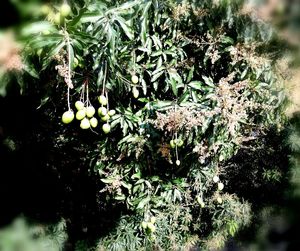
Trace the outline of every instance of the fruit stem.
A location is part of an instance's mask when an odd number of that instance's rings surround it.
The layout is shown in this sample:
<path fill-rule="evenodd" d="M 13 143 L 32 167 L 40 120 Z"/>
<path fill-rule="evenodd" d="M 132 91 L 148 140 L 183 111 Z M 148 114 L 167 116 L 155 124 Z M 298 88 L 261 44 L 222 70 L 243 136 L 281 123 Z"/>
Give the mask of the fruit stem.
<path fill-rule="evenodd" d="M 70 46 L 71 48 L 70 41 L 69 34 L 68 34 L 66 30 L 65 29 L 65 34 L 67 42 L 68 54 L 68 85 L 67 83 L 68 88 L 68 92 L 67 97 L 68 107 L 69 111 L 71 110 L 70 103 L 70 92 L 71 76 L 71 51 Z"/>
<path fill-rule="evenodd" d="M 103 79 L 102 94 L 103 95 L 104 95 L 105 85 L 107 78 L 107 61 L 105 61 L 104 77 Z"/>

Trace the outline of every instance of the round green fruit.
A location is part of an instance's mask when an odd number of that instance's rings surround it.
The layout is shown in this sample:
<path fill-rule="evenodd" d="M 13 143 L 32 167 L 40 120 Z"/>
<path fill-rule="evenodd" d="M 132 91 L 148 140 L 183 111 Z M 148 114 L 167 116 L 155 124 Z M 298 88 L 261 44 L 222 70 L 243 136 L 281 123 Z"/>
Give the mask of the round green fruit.
<path fill-rule="evenodd" d="M 105 134 L 108 134 L 110 132 L 111 128 L 109 124 L 105 123 L 104 125 L 103 123 L 102 129 Z"/>
<path fill-rule="evenodd" d="M 54 23 L 58 25 L 61 23 L 61 17 L 60 13 L 56 13 L 54 16 Z"/>
<path fill-rule="evenodd" d="M 101 116 L 105 116 L 107 113 L 107 109 L 104 107 L 100 107 L 98 110 L 98 115 Z"/>
<path fill-rule="evenodd" d="M 152 216 L 150 219 L 150 221 L 153 225 L 156 221 L 156 217 Z"/>
<path fill-rule="evenodd" d="M 218 184 L 218 190 L 223 190 L 224 186 L 224 184 L 220 182 Z"/>
<path fill-rule="evenodd" d="M 98 98 L 98 100 L 100 104 L 105 106 L 105 104 L 106 106 L 108 102 L 106 97 L 104 95 L 100 95 Z"/>
<path fill-rule="evenodd" d="M 176 164 L 178 167 L 181 163 L 180 160 L 176 160 Z"/>
<path fill-rule="evenodd" d="M 50 9 L 49 5 L 45 4 L 41 7 L 41 13 L 44 15 L 48 15 L 51 11 L 51 7 Z"/>
<path fill-rule="evenodd" d="M 76 119 L 79 120 L 81 120 L 85 118 L 86 114 L 86 113 L 85 109 L 84 109 L 77 111 L 76 115 Z"/>
<path fill-rule="evenodd" d="M 81 101 L 76 101 L 75 104 L 76 109 L 78 110 L 82 110 L 84 107 L 84 103 Z"/>
<path fill-rule="evenodd" d="M 90 106 L 86 108 L 86 113 L 87 117 L 91 118 L 92 117 L 94 116 L 95 112 L 95 108 L 92 106 Z"/>
<path fill-rule="evenodd" d="M 98 124 L 98 120 L 94 117 L 90 119 L 89 122 L 91 126 L 91 127 L 96 128 Z"/>
<path fill-rule="evenodd" d="M 141 224 L 143 229 L 146 229 L 148 225 L 147 222 L 143 221 Z"/>
<path fill-rule="evenodd" d="M 173 140 L 170 141 L 170 146 L 171 148 L 175 148 L 176 146 L 175 141 Z"/>
<path fill-rule="evenodd" d="M 72 122 L 74 118 L 74 112 L 70 110 L 65 112 L 64 112 L 62 116 L 62 121 L 64 124 L 68 124 Z"/>
<path fill-rule="evenodd" d="M 132 90 L 133 96 L 133 97 L 137 99 L 139 96 L 139 90 L 135 87 L 134 86 Z"/>
<path fill-rule="evenodd" d="M 218 197 L 217 200 L 218 203 L 221 204 L 222 204 L 223 201 L 221 197 Z"/>
<path fill-rule="evenodd" d="M 73 68 L 76 68 L 78 66 L 79 62 L 77 58 L 75 57 L 74 56 L 73 64 Z"/>
<path fill-rule="evenodd" d="M 213 178 L 213 182 L 215 183 L 219 182 L 219 177 L 215 175 Z"/>
<path fill-rule="evenodd" d="M 110 118 L 110 117 L 107 113 L 106 115 L 101 117 L 101 120 L 105 122 L 109 120 Z"/>
<path fill-rule="evenodd" d="M 131 80 L 133 84 L 137 84 L 139 82 L 139 78 L 135 75 L 132 75 Z"/>
<path fill-rule="evenodd" d="M 43 30 L 42 33 L 44 35 L 49 35 L 50 33 L 50 31 L 48 30 Z"/>
<path fill-rule="evenodd" d="M 149 229 L 152 233 L 155 232 L 156 228 L 153 223 L 149 222 L 148 221 L 148 225 L 147 223 Z"/>
<path fill-rule="evenodd" d="M 60 9 L 60 13 L 62 17 L 66 17 L 67 16 L 71 13 L 71 9 L 69 5 L 65 3 L 61 5 Z"/>
<path fill-rule="evenodd" d="M 182 139 L 178 139 L 177 141 L 177 145 L 178 147 L 182 147 L 184 143 Z"/>
<path fill-rule="evenodd" d="M 82 120 L 81 121 L 80 125 L 81 129 L 85 129 L 83 130 L 88 129 L 90 128 L 90 124 L 89 119 L 85 118 Z"/>
<path fill-rule="evenodd" d="M 111 116 L 112 116 L 116 114 L 116 111 L 114 110 L 109 110 L 108 115 Z"/>

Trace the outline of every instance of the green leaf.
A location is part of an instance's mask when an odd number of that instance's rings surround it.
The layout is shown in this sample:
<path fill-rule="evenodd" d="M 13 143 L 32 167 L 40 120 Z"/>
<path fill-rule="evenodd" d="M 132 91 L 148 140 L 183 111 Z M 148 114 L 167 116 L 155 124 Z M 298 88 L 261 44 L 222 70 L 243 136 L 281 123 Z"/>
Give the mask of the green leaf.
<path fill-rule="evenodd" d="M 202 82 L 198 81 L 193 81 L 189 83 L 188 86 L 194 89 L 198 90 L 202 90 L 203 88 L 203 86 Z"/>
<path fill-rule="evenodd" d="M 150 201 L 150 197 L 145 197 L 147 198 L 142 199 L 138 204 L 136 209 L 143 209 L 147 203 L 148 204 Z"/>

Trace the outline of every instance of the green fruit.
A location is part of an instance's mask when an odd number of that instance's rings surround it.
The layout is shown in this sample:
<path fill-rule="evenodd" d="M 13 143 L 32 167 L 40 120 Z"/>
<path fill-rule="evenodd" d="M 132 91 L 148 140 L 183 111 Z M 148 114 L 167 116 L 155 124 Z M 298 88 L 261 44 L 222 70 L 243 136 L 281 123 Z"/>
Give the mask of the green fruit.
<path fill-rule="evenodd" d="M 218 182 L 218 190 L 223 190 L 224 186 L 224 184 L 220 182 L 219 184 Z"/>
<path fill-rule="evenodd" d="M 153 223 L 149 222 L 148 221 L 148 225 L 147 223 L 149 229 L 152 233 L 155 232 L 156 228 Z"/>
<path fill-rule="evenodd" d="M 56 13 L 54 16 L 54 23 L 58 25 L 61 23 L 61 17 L 60 13 Z"/>
<path fill-rule="evenodd" d="M 37 50 L 37 55 L 40 56 L 41 56 L 43 49 L 41 48 Z"/>
<path fill-rule="evenodd" d="M 148 225 L 147 222 L 143 221 L 141 224 L 143 229 L 146 229 Z"/>
<path fill-rule="evenodd" d="M 184 143 L 182 139 L 178 139 L 177 142 L 177 146 L 179 147 L 183 146 Z"/>
<path fill-rule="evenodd" d="M 50 33 L 50 31 L 48 30 L 43 30 L 42 33 L 44 35 L 49 35 Z"/>
<path fill-rule="evenodd" d="M 173 140 L 170 141 L 170 146 L 171 148 L 175 148 L 176 146 L 175 141 Z"/>
<path fill-rule="evenodd" d="M 137 84 L 139 82 L 139 78 L 135 75 L 132 75 L 131 79 L 132 83 Z"/>
<path fill-rule="evenodd" d="M 67 16 L 71 13 L 71 9 L 69 5 L 65 3 L 66 4 L 62 4 L 60 8 L 60 13 L 62 17 L 66 17 Z"/>
<path fill-rule="evenodd" d="M 110 117 L 107 113 L 106 115 L 101 117 L 101 120 L 105 122 L 109 120 L 110 118 Z"/>
<path fill-rule="evenodd" d="M 114 110 L 110 110 L 108 113 L 109 116 L 112 116 L 116 114 L 116 111 Z"/>
<path fill-rule="evenodd" d="M 150 219 L 150 221 L 153 225 L 156 221 L 156 217 L 152 216 Z"/>
<path fill-rule="evenodd" d="M 139 96 L 139 90 L 135 87 L 134 86 L 132 90 L 133 96 L 133 97 L 137 99 Z"/>
<path fill-rule="evenodd" d="M 84 103 L 81 101 L 76 101 L 75 104 L 76 109 L 78 110 L 82 110 L 84 107 Z"/>
<path fill-rule="evenodd" d="M 79 62 L 77 58 L 75 57 L 74 56 L 73 64 L 73 68 L 76 68 L 78 66 Z"/>
<path fill-rule="evenodd" d="M 90 119 L 89 122 L 91 126 L 91 127 L 96 128 L 98 124 L 98 120 L 94 117 Z"/>
<path fill-rule="evenodd" d="M 44 15 L 48 15 L 49 14 L 51 10 L 49 6 L 45 4 L 45 6 L 44 4 L 41 8 L 41 13 Z"/>
<path fill-rule="evenodd" d="M 106 123 L 107 124 L 103 124 L 102 129 L 105 134 L 108 134 L 109 133 L 111 129 L 110 125 Z"/>
<path fill-rule="evenodd" d="M 203 202 L 202 197 L 201 199 L 198 195 L 197 198 L 196 197 L 198 204 L 199 204 L 201 208 L 205 207 L 205 203 Z"/>
<path fill-rule="evenodd" d="M 180 160 L 176 160 L 176 164 L 178 167 L 181 163 Z"/>
<path fill-rule="evenodd" d="M 82 120 L 81 121 L 80 125 L 81 129 L 86 129 L 90 128 L 90 124 L 89 119 L 85 118 Z"/>
<path fill-rule="evenodd" d="M 86 113 L 87 117 L 91 118 L 92 117 L 94 116 L 95 112 L 95 108 L 92 106 L 90 106 L 86 108 Z"/>
<path fill-rule="evenodd" d="M 70 110 L 65 112 L 64 112 L 62 116 L 62 121 L 64 124 L 68 124 L 72 122 L 74 118 L 74 112 Z"/>
<path fill-rule="evenodd" d="M 103 95 L 102 95 L 98 97 L 98 100 L 100 104 L 105 106 L 105 104 L 106 106 L 108 102 L 106 97 Z"/>
<path fill-rule="evenodd" d="M 78 120 L 82 120 L 84 117 L 85 119 L 86 113 L 85 109 L 83 109 L 78 111 L 77 111 L 76 115 L 76 119 Z"/>
<path fill-rule="evenodd" d="M 215 175 L 213 178 L 213 182 L 216 183 L 219 181 L 219 177 Z"/>
<path fill-rule="evenodd" d="M 104 107 L 100 107 L 98 110 L 98 115 L 101 116 L 105 116 L 107 113 L 107 109 Z"/>
<path fill-rule="evenodd" d="M 221 197 L 218 197 L 217 200 L 218 203 L 221 204 L 222 204 L 223 201 Z"/>

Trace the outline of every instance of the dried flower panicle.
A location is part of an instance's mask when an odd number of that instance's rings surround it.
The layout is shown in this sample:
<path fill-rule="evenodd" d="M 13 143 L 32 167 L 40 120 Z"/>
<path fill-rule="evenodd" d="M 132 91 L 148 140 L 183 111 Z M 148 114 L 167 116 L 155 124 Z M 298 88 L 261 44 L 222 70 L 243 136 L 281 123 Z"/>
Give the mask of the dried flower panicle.
<path fill-rule="evenodd" d="M 269 60 L 261 56 L 258 56 L 255 51 L 257 49 L 257 45 L 252 43 L 253 44 L 242 44 L 238 44 L 230 47 L 230 55 L 232 60 L 231 64 L 234 65 L 238 63 L 238 62 L 245 61 L 250 65 L 250 67 L 254 69 L 261 68 L 265 65 L 269 63 Z"/>
<path fill-rule="evenodd" d="M 67 84 L 69 88 L 73 89 L 74 88 L 71 77 L 69 78 L 69 68 L 67 62 L 66 64 L 65 55 L 65 51 L 61 50 L 60 53 L 62 54 L 58 54 L 54 56 L 54 58 L 59 64 L 55 66 L 55 68 L 58 72 L 59 75 L 64 78 L 65 83 Z M 72 73 L 70 73 L 70 74 L 72 77 Z"/>
<path fill-rule="evenodd" d="M 23 65 L 20 53 L 21 49 L 20 45 L 16 42 L 13 34 L 9 32 L 10 33 L 6 33 L 1 36 L 0 37 L 0 45 L 1 43 L 0 50 L 0 71 L 1 69 L 5 72 L 14 71 L 20 71 L 23 69 L 24 65 Z"/>
<path fill-rule="evenodd" d="M 156 112 L 157 116 L 156 120 L 151 121 L 155 127 L 161 130 L 166 130 L 167 133 L 175 132 L 184 129 L 188 132 L 193 128 L 198 126 L 202 126 L 208 117 L 211 117 L 216 114 L 214 111 L 201 110 L 197 110 L 191 107 L 176 107 L 176 109 L 174 108 L 169 109 L 168 111 L 164 113 L 160 112 Z"/>

